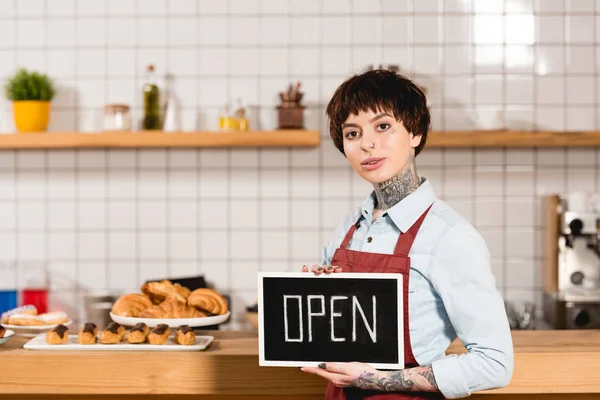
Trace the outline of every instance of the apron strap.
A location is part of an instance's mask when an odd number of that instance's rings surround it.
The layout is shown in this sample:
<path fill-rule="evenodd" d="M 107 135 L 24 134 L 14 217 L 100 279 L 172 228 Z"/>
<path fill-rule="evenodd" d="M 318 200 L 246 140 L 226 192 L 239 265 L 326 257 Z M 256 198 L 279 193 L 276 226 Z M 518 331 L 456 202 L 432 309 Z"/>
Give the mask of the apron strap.
<path fill-rule="evenodd" d="M 343 241 L 340 246 L 340 248 L 342 248 L 347 249 L 350 241 L 352 239 L 353 235 L 357 228 L 358 222 L 358 221 L 354 224 L 353 224 L 347 233 Z"/>
<path fill-rule="evenodd" d="M 431 208 L 433 204 L 431 204 L 407 232 L 403 234 L 402 231 L 399 237 L 395 248 L 394 255 L 408 255 L 413 243 L 417 233 L 423 221 Z M 356 230 L 361 217 L 359 217 L 359 221 L 352 225 L 341 244 L 340 247 L 341 248 L 347 249 L 350 242 Z"/>
<path fill-rule="evenodd" d="M 407 232 L 403 233 L 401 231 L 394 251 L 394 255 L 401 255 L 408 256 L 410 250 L 418 232 L 426 216 L 430 210 L 433 204 L 428 207 L 414 224 L 409 228 Z"/>

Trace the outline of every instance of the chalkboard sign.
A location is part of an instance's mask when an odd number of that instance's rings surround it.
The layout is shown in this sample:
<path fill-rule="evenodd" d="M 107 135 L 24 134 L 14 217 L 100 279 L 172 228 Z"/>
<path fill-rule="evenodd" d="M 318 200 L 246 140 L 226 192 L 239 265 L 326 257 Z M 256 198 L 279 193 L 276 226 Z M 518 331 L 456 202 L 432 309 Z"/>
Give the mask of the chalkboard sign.
<path fill-rule="evenodd" d="M 400 369 L 404 367 L 402 283 L 402 276 L 398 274 L 366 273 L 341 273 L 317 276 L 311 273 L 270 273 L 259 273 L 258 281 L 259 333 L 259 366 L 288 366 L 292 367 L 315 366 L 322 362 L 350 362 L 355 361 L 367 363 L 375 368 Z"/>

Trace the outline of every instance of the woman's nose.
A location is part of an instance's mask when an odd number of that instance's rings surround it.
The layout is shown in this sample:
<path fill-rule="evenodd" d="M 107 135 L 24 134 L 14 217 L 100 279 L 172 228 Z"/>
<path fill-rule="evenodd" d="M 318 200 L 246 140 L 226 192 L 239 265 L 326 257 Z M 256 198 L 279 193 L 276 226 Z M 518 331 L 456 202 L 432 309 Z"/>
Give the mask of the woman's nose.
<path fill-rule="evenodd" d="M 376 142 L 374 135 L 369 134 L 364 132 L 361 138 L 361 146 L 363 150 L 368 151 L 372 150 L 375 146 Z"/>

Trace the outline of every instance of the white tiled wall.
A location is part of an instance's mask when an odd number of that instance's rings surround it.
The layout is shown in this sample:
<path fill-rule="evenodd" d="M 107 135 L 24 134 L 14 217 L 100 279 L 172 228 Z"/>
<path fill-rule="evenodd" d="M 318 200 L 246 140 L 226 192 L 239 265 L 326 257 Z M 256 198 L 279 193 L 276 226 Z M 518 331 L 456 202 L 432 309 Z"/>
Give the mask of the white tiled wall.
<path fill-rule="evenodd" d="M 344 213 L 364 199 L 370 188 L 357 179 L 327 137 L 324 108 L 332 93 L 345 77 L 371 64 L 399 64 L 402 72 L 426 87 L 436 131 L 504 126 L 515 129 L 570 130 L 599 130 L 599 3 L 592 0 L 561 1 L 539 0 L 219 0 L 0 0 L 0 77 L 3 81 L 18 65 L 45 71 L 56 79 L 59 91 L 53 103 L 51 130 L 100 131 L 102 106 L 110 101 L 132 104 L 136 121 L 139 117 L 144 68 L 152 62 L 162 78 L 166 72 L 174 74 L 173 91 L 181 105 L 181 129 L 215 129 L 222 106 L 241 98 L 249 107 L 252 128 L 275 128 L 277 96 L 291 82 L 302 81 L 306 100 L 306 126 L 322 131 L 325 142 L 315 150 L 180 150 L 0 151 L 0 260 L 24 266 L 43 261 L 52 275 L 53 303 L 76 311 L 77 299 L 86 291 L 106 288 L 120 290 L 134 289 L 145 279 L 202 273 L 221 290 L 231 294 L 236 315 L 255 300 L 255 273 L 259 270 L 296 270 L 304 263 L 318 262 L 320 249 Z M 499 287 L 507 298 L 539 300 L 541 266 L 539 196 L 561 190 L 599 190 L 598 155 L 596 149 L 514 150 L 426 150 L 418 159 L 419 171 L 433 182 L 438 194 L 473 222 L 488 242 Z M 2 98 L 0 105 L 0 131 L 12 132 L 10 105 Z"/>

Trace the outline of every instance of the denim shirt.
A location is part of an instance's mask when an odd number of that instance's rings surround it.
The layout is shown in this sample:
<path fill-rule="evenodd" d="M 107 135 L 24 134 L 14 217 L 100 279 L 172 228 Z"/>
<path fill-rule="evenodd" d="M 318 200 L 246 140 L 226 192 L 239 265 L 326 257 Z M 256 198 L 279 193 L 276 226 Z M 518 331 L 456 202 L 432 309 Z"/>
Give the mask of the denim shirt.
<path fill-rule="evenodd" d="M 504 304 L 491 271 L 490 256 L 484 240 L 474 227 L 444 202 L 438 199 L 429 181 L 422 177 L 422 184 L 416 190 L 372 222 L 375 200 L 374 191 L 358 209 L 350 212 L 335 231 L 333 237 L 322 253 L 321 265 L 330 265 L 334 253 L 353 224 L 360 222 L 349 245 L 349 249 L 358 251 L 389 254 L 393 253 L 400 232 L 406 232 L 428 207 L 433 204 L 418 233 L 409 254 L 411 261 L 409 288 L 409 311 L 410 337 L 414 355 L 420 365 L 431 364 L 438 387 L 445 398 L 459 398 L 469 396 L 472 392 L 506 386 L 512 378 L 514 358 L 512 339 Z M 456 337 L 460 339 L 469 353 L 460 355 L 445 355 L 445 351 Z"/>

